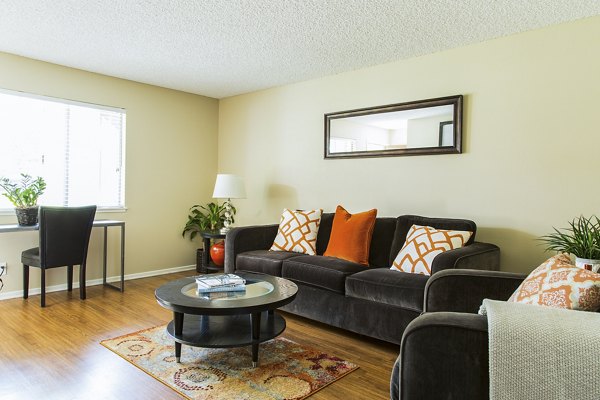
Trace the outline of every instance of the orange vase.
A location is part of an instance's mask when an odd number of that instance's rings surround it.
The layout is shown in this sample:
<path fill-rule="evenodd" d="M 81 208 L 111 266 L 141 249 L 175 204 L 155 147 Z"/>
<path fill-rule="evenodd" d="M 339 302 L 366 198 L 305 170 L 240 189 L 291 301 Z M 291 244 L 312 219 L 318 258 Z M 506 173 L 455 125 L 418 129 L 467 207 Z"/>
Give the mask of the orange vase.
<path fill-rule="evenodd" d="M 210 249 L 210 256 L 214 264 L 220 267 L 224 265 L 225 248 L 224 241 L 219 241 L 211 246 Z"/>

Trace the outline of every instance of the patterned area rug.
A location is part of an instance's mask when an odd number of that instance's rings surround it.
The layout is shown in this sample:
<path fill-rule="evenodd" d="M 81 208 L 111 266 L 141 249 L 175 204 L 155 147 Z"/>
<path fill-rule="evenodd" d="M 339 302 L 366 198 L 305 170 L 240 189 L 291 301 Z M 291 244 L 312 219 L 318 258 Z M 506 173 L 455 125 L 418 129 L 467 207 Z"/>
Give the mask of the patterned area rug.
<path fill-rule="evenodd" d="M 259 366 L 252 368 L 250 347 L 222 349 L 209 349 L 192 347 L 183 345 L 181 363 L 175 361 L 173 340 L 167 335 L 165 326 L 161 326 L 102 341 L 101 344 L 150 375 L 190 399 L 206 399 L 217 400 L 224 399 L 280 400 L 303 399 L 358 368 L 357 365 L 280 337 L 260 344 L 259 352 Z"/>

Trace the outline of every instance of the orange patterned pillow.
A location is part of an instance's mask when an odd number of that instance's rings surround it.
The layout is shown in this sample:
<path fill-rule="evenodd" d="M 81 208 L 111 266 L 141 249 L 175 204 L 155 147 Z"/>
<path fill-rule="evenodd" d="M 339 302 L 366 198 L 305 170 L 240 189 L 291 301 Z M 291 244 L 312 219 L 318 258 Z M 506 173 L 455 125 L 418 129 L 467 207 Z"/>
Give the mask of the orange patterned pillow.
<path fill-rule="evenodd" d="M 431 275 L 431 270 L 433 263 L 433 259 L 440 253 L 462 247 L 468 241 L 472 234 L 470 231 L 460 231 L 437 229 L 428 226 L 412 225 L 408 233 L 404 244 L 394 261 L 391 269 L 405 272 Z"/>
<path fill-rule="evenodd" d="M 564 254 L 559 254 L 547 260 L 530 273 L 509 299 L 508 302 L 514 302 L 585 311 L 597 311 L 600 307 L 600 275 L 573 265 L 568 255 Z"/>
<path fill-rule="evenodd" d="M 338 205 L 334 216 L 330 238 L 327 248 L 323 255 L 342 259 L 368 266 L 371 241 L 376 220 L 377 210 L 375 209 L 355 214 L 351 214 L 340 205 Z"/>
<path fill-rule="evenodd" d="M 270 250 L 273 251 L 286 251 L 302 253 L 312 255 L 316 255 L 316 241 L 322 213 L 322 209 L 305 211 L 284 209 L 281 218 L 277 235 Z"/>

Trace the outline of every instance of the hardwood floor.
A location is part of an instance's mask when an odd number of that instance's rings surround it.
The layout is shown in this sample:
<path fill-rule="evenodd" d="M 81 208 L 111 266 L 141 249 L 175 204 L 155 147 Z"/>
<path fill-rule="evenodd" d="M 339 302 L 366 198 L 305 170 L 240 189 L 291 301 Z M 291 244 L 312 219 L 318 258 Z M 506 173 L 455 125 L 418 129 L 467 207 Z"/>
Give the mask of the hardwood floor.
<path fill-rule="evenodd" d="M 80 302 L 77 288 L 72 293 L 56 292 L 47 294 L 47 307 L 41 310 L 38 296 L 31 296 L 28 300 L 16 299 L 0 301 L 0 398 L 4 400 L 21 399 L 180 399 L 178 394 L 100 345 L 99 341 L 146 328 L 167 323 L 171 318 L 171 313 L 159 306 L 154 298 L 154 289 L 169 280 L 191 275 L 192 271 L 128 281 L 124 293 L 100 286 L 87 287 L 87 300 Z M 389 378 L 393 364 L 398 354 L 398 346 L 357 335 L 284 312 L 288 325 L 282 336 L 302 344 L 313 346 L 357 364 L 359 369 L 313 395 L 310 400 L 341 399 L 389 399 Z"/>

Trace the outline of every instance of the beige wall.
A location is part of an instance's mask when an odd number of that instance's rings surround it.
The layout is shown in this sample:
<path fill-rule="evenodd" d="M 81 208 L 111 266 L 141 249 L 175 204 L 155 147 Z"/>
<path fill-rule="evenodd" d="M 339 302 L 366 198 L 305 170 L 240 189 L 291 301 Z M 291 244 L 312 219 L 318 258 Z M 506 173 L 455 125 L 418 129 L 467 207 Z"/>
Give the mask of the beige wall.
<path fill-rule="evenodd" d="M 323 208 L 331 213 L 339 202 L 353 213 L 376 207 L 382 217 L 408 213 L 473 219 L 479 225 L 478 240 L 497 243 L 502 248 L 502 270 L 528 272 L 546 256 L 535 238 L 551 231 L 552 226 L 566 226 L 567 221 L 580 214 L 600 213 L 600 187 L 597 183 L 600 171 L 600 53 L 596 38 L 600 37 L 600 16 L 426 56 L 225 99 L 219 103 L 219 171 L 244 175 L 249 196 L 244 200 L 236 200 L 239 224 L 276 222 L 283 207 L 300 208 Z M 344 160 L 323 160 L 323 113 L 458 94 L 465 95 L 464 154 Z"/>
<path fill-rule="evenodd" d="M 478 239 L 501 245 L 504 270 L 528 271 L 545 257 L 535 238 L 550 231 L 552 226 L 563 226 L 576 215 L 599 213 L 600 188 L 596 184 L 600 163 L 600 114 L 597 110 L 600 93 L 600 53 L 593 38 L 600 37 L 600 16 L 440 53 L 225 99 L 222 101 L 72 69 L 7 54 L 0 53 L 0 88 L 127 108 L 126 213 L 98 214 L 99 218 L 124 219 L 127 223 L 126 274 L 136 274 L 193 264 L 197 245 L 179 236 L 190 205 L 209 201 L 217 170 L 245 176 L 248 198 L 233 201 L 238 208 L 237 225 L 277 222 L 282 208 L 322 208 L 331 212 L 339 202 L 353 213 L 375 207 L 383 217 L 415 212 L 422 215 L 473 218 L 479 225 Z M 465 94 L 465 133 L 463 154 L 453 155 L 344 160 L 323 160 L 323 113 L 457 94 Z M 36 233 L 4 233 L 0 238 L 0 261 L 8 261 L 9 271 L 3 293 L 21 290 L 20 251 L 37 245 Z M 94 229 L 88 261 L 90 279 L 100 278 L 101 232 Z M 48 285 L 64 284 L 65 269 L 50 271 Z M 110 263 L 118 261 L 118 235 L 110 234 Z M 32 288 L 39 286 L 39 272 L 31 273 Z M 16 217 L 0 215 L 0 223 L 14 223 Z"/>
<path fill-rule="evenodd" d="M 133 82 L 0 53 L 0 87 L 8 89 L 125 108 L 127 113 L 126 170 L 126 205 L 128 209 L 125 213 L 99 213 L 96 218 L 122 219 L 126 221 L 126 274 L 134 274 L 195 264 L 195 250 L 199 244 L 180 237 L 190 205 L 210 201 L 217 167 L 218 100 Z M 0 261 L 8 261 L 9 273 L 4 279 L 3 293 L 22 289 L 20 253 L 24 249 L 37 246 L 37 234 L 33 232 L 3 234 L 0 237 Z M 88 259 L 88 279 L 100 278 L 101 248 L 101 230 L 94 229 Z M 49 271 L 49 285 L 65 284 L 66 268 Z M 110 234 L 110 263 L 118 262 L 118 234 Z M 30 275 L 32 287 L 39 287 L 39 271 L 35 268 Z M 16 223 L 16 216 L 0 216 L 0 223 Z"/>

